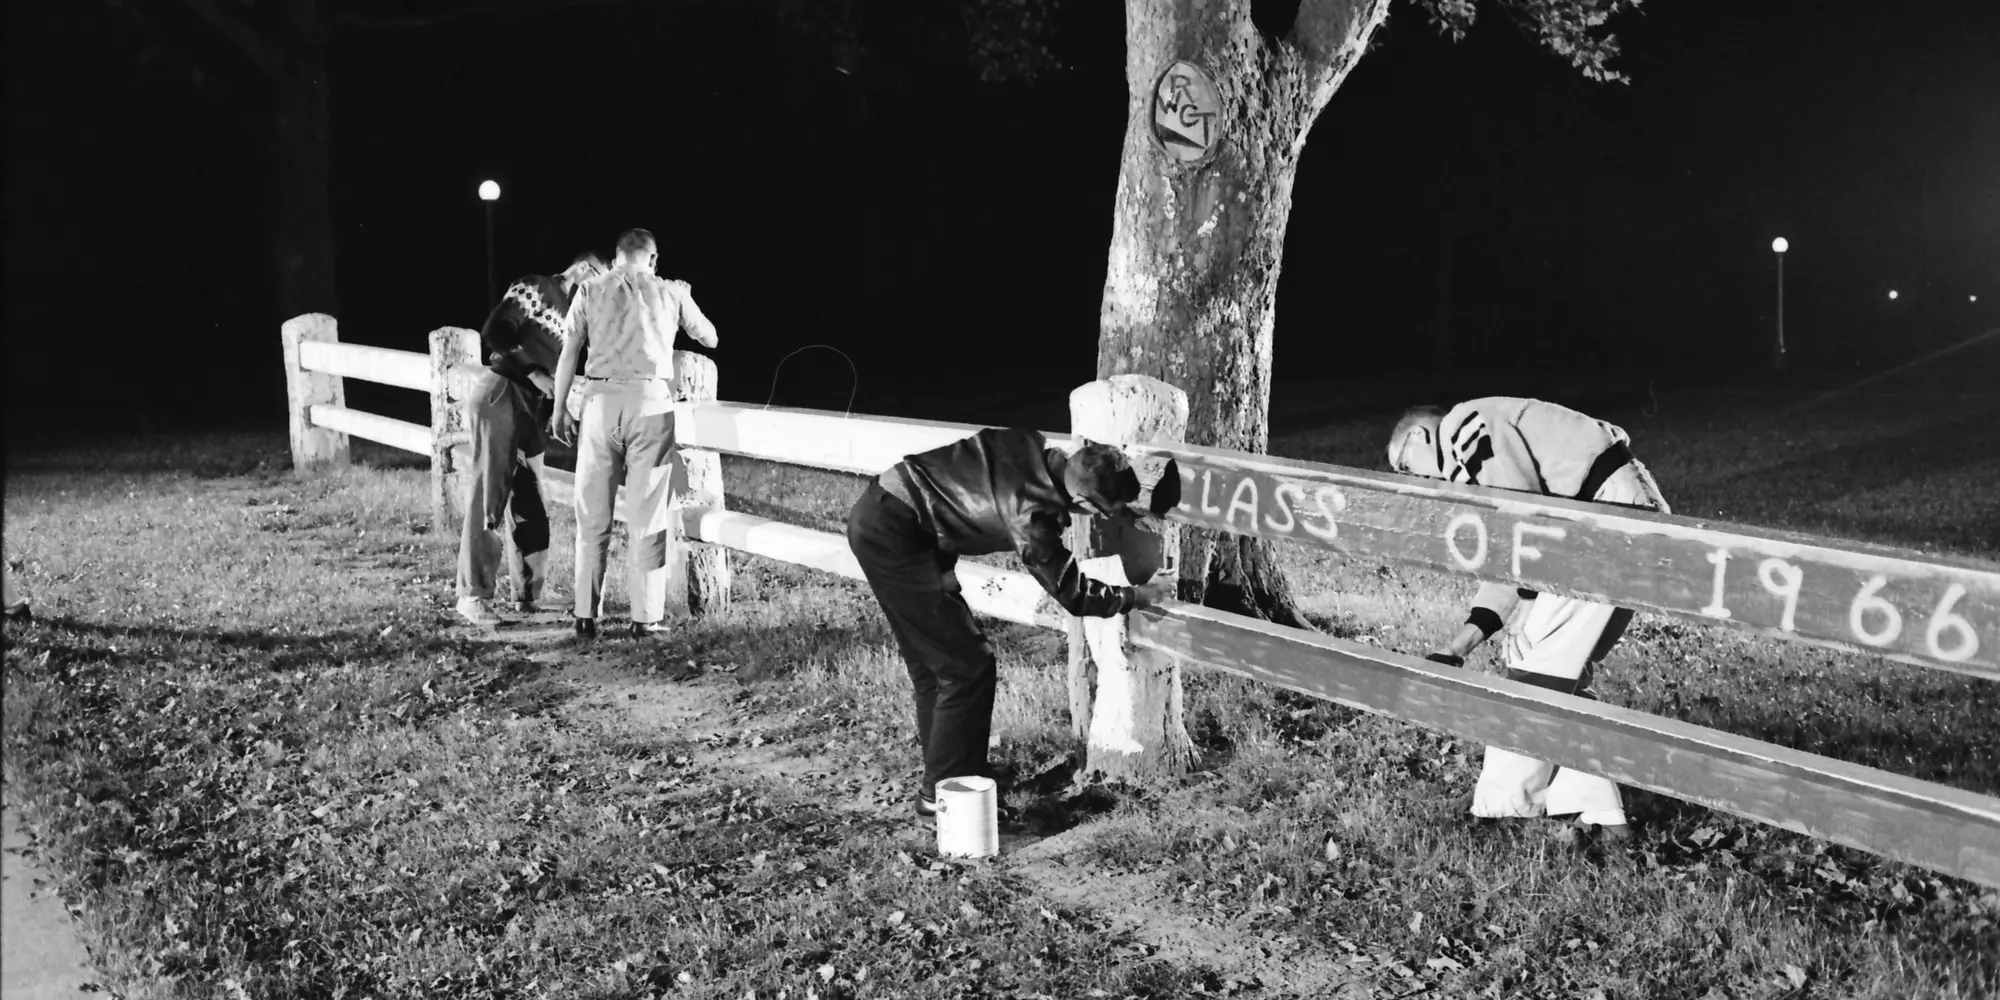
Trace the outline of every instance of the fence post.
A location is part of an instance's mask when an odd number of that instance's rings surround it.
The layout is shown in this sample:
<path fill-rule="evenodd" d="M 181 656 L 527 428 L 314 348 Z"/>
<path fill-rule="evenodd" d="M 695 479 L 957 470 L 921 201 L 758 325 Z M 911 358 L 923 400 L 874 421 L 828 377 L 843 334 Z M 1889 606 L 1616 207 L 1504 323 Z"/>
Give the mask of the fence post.
<path fill-rule="evenodd" d="M 1194 758 L 1194 746 L 1184 724 L 1180 666 L 1170 655 L 1131 644 L 1123 618 L 1072 618 L 1069 624 L 1072 726 L 1087 739 L 1087 770 L 1110 778 L 1132 778 L 1185 771 Z M 1122 375 L 1086 384 L 1071 392 L 1072 433 L 1094 442 L 1120 445 L 1183 442 L 1188 418 L 1187 397 L 1180 389 L 1146 375 Z M 1149 526 L 1091 518 L 1073 527 L 1072 544 L 1089 575 L 1114 583 L 1145 583 L 1157 574 L 1178 575 L 1179 526 L 1169 521 Z M 1175 483 L 1161 487 L 1178 489 L 1178 472 L 1168 471 Z"/>
<path fill-rule="evenodd" d="M 464 505 L 461 481 L 461 459 L 470 456 L 470 439 L 462 402 L 464 376 L 453 376 L 456 367 L 481 364 L 479 332 L 463 328 L 445 327 L 430 332 L 432 481 L 431 502 L 434 532 L 447 540 L 458 535 Z"/>
<path fill-rule="evenodd" d="M 282 325 L 283 353 L 287 385 L 290 443 L 295 470 L 349 464 L 349 439 L 347 434 L 312 425 L 309 412 L 312 405 L 344 406 L 343 378 L 335 375 L 300 368 L 300 342 L 305 341 L 338 342 L 336 319 L 328 314 L 310 313 L 291 318 Z"/>
<path fill-rule="evenodd" d="M 721 510 L 725 504 L 720 455 L 712 451 L 682 448 L 677 451 L 673 485 L 674 530 L 685 559 L 675 559 L 668 585 L 669 604 L 691 614 L 711 614 L 729 606 L 731 575 L 726 548 L 687 540 L 679 512 L 693 506 Z M 717 399 L 718 370 L 713 359 L 688 351 L 675 351 L 675 394 L 676 402 L 711 402 Z M 684 440 L 688 430 L 677 427 L 677 432 Z"/>

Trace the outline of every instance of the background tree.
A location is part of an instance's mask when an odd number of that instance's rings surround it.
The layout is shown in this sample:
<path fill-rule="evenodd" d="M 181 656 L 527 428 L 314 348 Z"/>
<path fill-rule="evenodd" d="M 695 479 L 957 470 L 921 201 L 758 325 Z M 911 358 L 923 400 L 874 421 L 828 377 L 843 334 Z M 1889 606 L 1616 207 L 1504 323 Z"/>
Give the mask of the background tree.
<path fill-rule="evenodd" d="M 337 29 L 386 30 L 423 27 L 474 16 L 520 15 L 542 9 L 622 2 L 618 0 L 517 0 L 513 2 L 410 2 L 406 0 L 181 0 L 182 18 L 173 17 L 162 4 L 132 0 L 106 0 L 111 6 L 152 27 L 160 38 L 186 38 L 189 18 L 201 23 L 272 89 L 274 110 L 272 140 L 273 192 L 271 235 L 276 265 L 276 302 L 281 318 L 312 312 L 337 314 L 335 232 L 331 194 L 332 134 L 328 47 Z"/>

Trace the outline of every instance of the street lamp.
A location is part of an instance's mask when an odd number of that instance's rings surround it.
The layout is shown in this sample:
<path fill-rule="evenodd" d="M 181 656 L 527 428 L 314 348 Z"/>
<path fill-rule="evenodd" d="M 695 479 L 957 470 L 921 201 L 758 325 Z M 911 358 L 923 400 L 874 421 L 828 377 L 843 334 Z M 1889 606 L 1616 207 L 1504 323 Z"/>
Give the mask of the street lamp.
<path fill-rule="evenodd" d="M 488 291 L 487 308 L 491 309 L 498 302 L 497 277 L 495 264 L 494 217 L 494 206 L 500 196 L 500 188 L 496 181 L 490 180 L 482 181 L 478 188 L 478 195 L 485 207 L 487 227 L 487 251 Z"/>
<path fill-rule="evenodd" d="M 1892 289 L 1888 293 L 1888 298 L 1891 300 L 1895 300 L 1899 298 L 1899 291 Z"/>
<path fill-rule="evenodd" d="M 1784 290 L 1783 267 L 1784 255 L 1790 245 L 1784 236 L 1773 239 L 1771 246 L 1776 259 L 1777 293 L 1777 302 L 1775 336 L 1774 370 L 1782 370 L 1785 362 L 1785 350 L 1783 321 L 1784 315 Z"/>

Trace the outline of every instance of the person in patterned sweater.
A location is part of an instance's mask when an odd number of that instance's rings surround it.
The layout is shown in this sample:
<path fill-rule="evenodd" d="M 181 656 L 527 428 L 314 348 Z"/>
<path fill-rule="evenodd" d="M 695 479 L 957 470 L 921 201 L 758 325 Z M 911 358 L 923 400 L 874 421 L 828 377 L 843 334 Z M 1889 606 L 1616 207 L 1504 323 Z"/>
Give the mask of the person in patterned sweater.
<path fill-rule="evenodd" d="M 1462 402 L 1448 412 L 1434 405 L 1408 409 L 1391 433 L 1388 449 L 1389 466 L 1400 473 L 1456 482 L 1671 513 L 1655 481 L 1630 450 L 1628 434 L 1620 427 L 1557 404 L 1526 398 L 1490 397 Z M 1487 581 L 1477 590 L 1469 617 L 1449 644 L 1426 658 L 1457 667 L 1474 647 L 1505 629 L 1504 662 L 1508 679 L 1588 698 L 1592 670 L 1619 640 L 1632 615 L 1631 610 Z M 1610 842 L 1628 840 L 1630 832 L 1618 787 L 1611 780 L 1488 746 L 1469 810 L 1477 818 L 1578 815 L 1578 823 Z"/>
<path fill-rule="evenodd" d="M 605 263 L 593 253 L 583 253 L 560 276 L 526 276 L 512 283 L 481 329 L 482 360 L 487 369 L 469 393 L 465 406 L 474 466 L 465 507 L 457 576 L 457 612 L 471 623 L 490 627 L 504 620 L 493 606 L 500 561 L 504 550 L 503 525 L 515 542 L 509 560 L 518 611 L 532 613 L 541 597 L 552 530 L 539 485 L 556 370 L 568 333 L 566 317 L 574 290 L 583 281 L 605 271 Z"/>

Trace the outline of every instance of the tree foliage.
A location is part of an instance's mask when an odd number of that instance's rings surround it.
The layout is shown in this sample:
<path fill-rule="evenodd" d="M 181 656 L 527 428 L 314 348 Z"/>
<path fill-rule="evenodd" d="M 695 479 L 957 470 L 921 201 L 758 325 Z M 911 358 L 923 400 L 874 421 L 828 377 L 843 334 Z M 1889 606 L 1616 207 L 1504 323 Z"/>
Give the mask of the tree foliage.
<path fill-rule="evenodd" d="M 1555 54 L 1566 59 L 1585 76 L 1596 81 L 1629 83 L 1629 78 L 1606 64 L 1620 53 L 1617 36 L 1604 30 L 1611 17 L 1640 6 L 1641 0 L 1487 0 L 1488 5 L 1497 6 L 1518 26 Z M 1479 0 L 1407 0 L 1425 9 L 1436 28 L 1456 41 L 1461 40 L 1478 17 Z"/>

